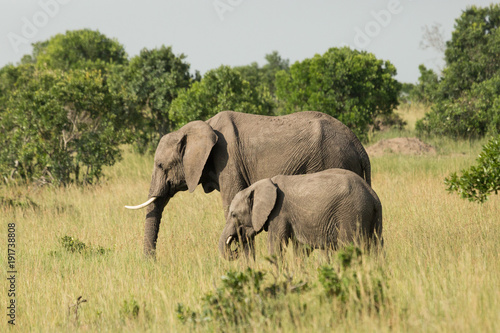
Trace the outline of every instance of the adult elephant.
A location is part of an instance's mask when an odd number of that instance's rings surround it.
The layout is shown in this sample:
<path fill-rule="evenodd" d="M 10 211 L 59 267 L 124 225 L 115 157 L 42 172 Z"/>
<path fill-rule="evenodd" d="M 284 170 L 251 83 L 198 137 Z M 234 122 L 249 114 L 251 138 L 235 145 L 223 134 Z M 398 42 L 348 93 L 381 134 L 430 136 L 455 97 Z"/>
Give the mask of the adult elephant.
<path fill-rule="evenodd" d="M 224 111 L 206 121 L 192 121 L 181 128 L 162 137 L 156 151 L 148 201 L 141 205 L 125 208 L 136 209 L 147 207 L 144 242 L 144 252 L 146 256 L 154 256 L 161 218 L 165 205 L 176 192 L 188 190 L 192 193 L 200 182 L 206 193 L 216 190 L 220 191 L 226 215 L 232 200 L 237 193 L 259 180 L 279 175 L 307 174 L 331 168 L 340 168 L 353 171 L 371 184 L 371 170 L 369 158 L 363 146 L 353 132 L 341 122 L 331 116 L 318 112 L 306 111 L 283 116 L 262 116 L 228 111 Z"/>

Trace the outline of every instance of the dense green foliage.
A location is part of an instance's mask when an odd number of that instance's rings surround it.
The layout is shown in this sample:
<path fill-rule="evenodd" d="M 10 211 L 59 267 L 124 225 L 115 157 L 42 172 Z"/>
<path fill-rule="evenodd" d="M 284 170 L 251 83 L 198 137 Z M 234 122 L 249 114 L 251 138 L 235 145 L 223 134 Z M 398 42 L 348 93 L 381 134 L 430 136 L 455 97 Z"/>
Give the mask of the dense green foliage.
<path fill-rule="evenodd" d="M 170 119 L 179 127 L 193 120 L 205 120 L 225 110 L 258 114 L 271 114 L 273 109 L 273 102 L 268 90 L 261 91 L 242 78 L 241 74 L 236 70 L 227 66 L 222 66 L 216 69 L 208 71 L 200 81 L 193 84 L 191 88 L 179 94 L 178 98 L 173 102 L 170 111 Z"/>
<path fill-rule="evenodd" d="M 409 92 L 409 100 L 416 102 L 421 103 L 428 105 L 435 101 L 436 101 L 437 97 L 436 97 L 439 81 L 438 75 L 431 69 L 427 69 L 424 65 L 420 65 L 419 68 L 420 75 L 417 84 Z"/>
<path fill-rule="evenodd" d="M 500 187 L 500 137 L 493 138 L 485 145 L 477 160 L 477 165 L 462 171 L 462 175 L 460 176 L 453 172 L 445 181 L 448 187 L 448 191 L 457 191 L 462 197 L 473 201 L 484 202 L 490 193 L 498 194 Z"/>
<path fill-rule="evenodd" d="M 500 75 L 479 83 L 475 83 L 470 90 L 464 91 L 460 97 L 451 99 L 439 100 L 433 106 L 431 112 L 427 114 L 422 120 L 417 123 L 416 128 L 420 133 L 429 133 L 440 135 L 447 135 L 455 137 L 461 137 L 472 138 L 481 137 L 487 134 L 493 134 L 500 133 Z"/>
<path fill-rule="evenodd" d="M 16 178 L 61 184 L 94 182 L 102 176 L 102 166 L 113 164 L 120 156 L 119 143 L 134 141 L 139 152 L 153 151 L 161 137 L 193 120 L 205 120 L 224 110 L 267 115 L 284 114 L 306 109 L 322 111 L 335 116 L 352 128 L 359 135 L 364 137 L 368 125 L 374 123 L 377 116 L 390 114 L 397 103 L 397 96 L 400 86 L 393 78 L 397 70 L 389 63 L 378 60 L 371 54 L 347 49 L 331 49 L 324 55 L 296 63 L 290 68 L 288 60 L 283 58 L 275 51 L 265 56 L 266 62 L 262 67 L 256 63 L 233 68 L 224 66 L 208 71 L 202 78 L 197 71 L 192 75 L 184 54 L 175 55 L 170 47 L 162 46 L 156 49 L 144 49 L 129 61 L 122 45 L 97 31 L 82 29 L 56 35 L 47 40 L 34 43 L 32 55 L 25 55 L 17 66 L 9 65 L 0 69 L 0 132 L 5 138 L 5 144 L 0 153 L 0 173 L 7 182 Z"/>
<path fill-rule="evenodd" d="M 291 65 L 289 73 L 282 71 L 278 73 L 276 78 L 277 96 L 283 104 L 283 113 L 290 113 L 307 110 L 316 110 L 332 115 L 344 123 L 361 138 L 366 137 L 368 125 L 373 123 L 377 116 L 391 114 L 393 110 L 398 104 L 398 99 L 401 86 L 394 78 L 396 74 L 396 69 L 390 62 L 377 59 L 373 54 L 345 48 L 331 48 L 326 53 Z"/>
<path fill-rule="evenodd" d="M 273 51 L 271 54 L 267 54 L 265 57 L 267 63 L 261 67 L 255 62 L 246 66 L 239 66 L 234 68 L 241 74 L 243 79 L 249 82 L 251 86 L 255 87 L 258 89 L 263 90 L 267 89 L 273 96 L 276 90 L 275 79 L 276 73 L 282 70 L 287 71 L 289 70 L 289 60 L 281 57 L 277 51 Z"/>
<path fill-rule="evenodd" d="M 462 92 L 471 89 L 473 85 L 490 79 L 499 74 L 500 66 L 500 60 L 498 56 L 500 52 L 500 5 L 498 4 L 493 4 L 484 8 L 473 6 L 466 9 L 456 21 L 454 30 L 452 34 L 452 39 L 446 43 L 445 59 L 447 67 L 444 69 L 442 82 L 440 86 L 440 92 L 443 98 L 455 98 L 461 96 Z"/>
<path fill-rule="evenodd" d="M 421 77 L 419 87 L 424 99 L 435 102 L 431 110 L 422 120 L 417 123 L 417 129 L 420 134 L 433 134 L 464 138 L 481 137 L 487 134 L 494 135 L 500 131 L 500 111 L 498 98 L 500 77 L 500 21 L 500 5 L 496 4 L 483 8 L 473 6 L 464 11 L 461 16 L 456 22 L 451 41 L 447 42 L 445 51 L 446 67 L 443 72 L 443 78 L 436 84 L 434 75 L 428 71 L 421 71 Z"/>
<path fill-rule="evenodd" d="M 129 125 L 134 116 L 125 106 L 121 97 L 110 92 L 101 73 L 95 70 L 74 70 L 65 72 L 58 70 L 37 70 L 28 66 L 16 81 L 16 88 L 12 90 L 0 116 L 0 131 L 3 141 L 0 151 L 0 173 L 5 180 L 19 177 L 26 180 L 36 180 L 45 183 L 67 184 L 73 181 L 87 183 L 91 183 L 101 177 L 103 165 L 111 165 L 120 158 L 119 144 L 127 142 L 131 136 Z"/>
<path fill-rule="evenodd" d="M 137 146 L 141 152 L 149 148 L 154 150 L 160 138 L 174 129 L 178 125 L 169 117 L 169 112 L 172 101 L 184 90 L 190 87 L 194 80 L 199 80 L 198 73 L 193 77 L 189 72 L 190 66 L 185 60 L 186 56 L 182 54 L 178 56 L 174 55 L 171 47 L 163 46 L 157 49 L 143 49 L 138 56 L 132 58 L 129 65 L 124 69 L 123 84 L 128 86 L 134 100 L 142 115 L 142 122 L 135 127 L 135 132 L 138 141 Z"/>
<path fill-rule="evenodd" d="M 123 46 L 117 41 L 109 38 L 97 31 L 86 29 L 81 30 L 68 31 L 64 34 L 58 34 L 46 41 L 35 43 L 34 50 L 32 58 L 38 67 L 47 67 L 53 69 L 67 70 L 74 69 L 99 69 L 105 72 L 111 64 L 126 64 L 128 60 Z"/>

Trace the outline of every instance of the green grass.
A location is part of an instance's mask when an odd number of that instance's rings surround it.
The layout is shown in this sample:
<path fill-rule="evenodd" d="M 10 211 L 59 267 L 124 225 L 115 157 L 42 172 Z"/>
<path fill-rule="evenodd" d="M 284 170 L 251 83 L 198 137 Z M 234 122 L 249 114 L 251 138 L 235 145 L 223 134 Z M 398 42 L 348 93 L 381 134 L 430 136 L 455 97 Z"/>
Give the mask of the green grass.
<path fill-rule="evenodd" d="M 202 296 L 221 287 L 221 277 L 229 271 L 245 271 L 246 261 L 226 262 L 218 255 L 217 244 L 224 222 L 219 193 L 204 194 L 200 187 L 193 193 L 177 193 L 166 209 L 160 230 L 156 263 L 142 258 L 144 211 L 128 211 L 122 206 L 142 202 L 147 197 L 152 159 L 126 150 L 122 162 L 106 170 L 108 178 L 101 186 L 60 188 L 13 186 L 0 189 L 0 244 L 7 245 L 7 223 L 16 222 L 17 266 L 17 314 L 15 331 L 59 332 L 76 331 L 93 331 L 132 332 L 221 331 L 217 323 L 203 325 L 183 324 L 177 317 L 177 304 L 181 303 L 197 312 L 202 311 Z M 278 275 L 293 274 L 294 281 L 309 281 L 310 290 L 301 294 L 284 295 L 270 301 L 269 306 L 276 314 L 252 312 L 249 326 L 241 326 L 240 330 L 260 332 L 391 331 L 499 332 L 500 326 L 500 198 L 494 195 L 483 205 L 471 203 L 445 191 L 443 180 L 449 173 L 472 165 L 480 149 L 480 144 L 441 139 L 434 141 L 439 155 L 415 157 L 392 155 L 373 158 L 373 187 L 380 197 L 384 208 L 384 254 L 365 256 L 361 265 L 355 268 L 359 280 L 377 271 L 384 271 L 386 299 L 379 311 L 371 311 L 353 296 L 345 302 L 325 299 L 318 278 L 318 268 L 327 262 L 327 258 L 316 250 L 310 258 L 294 257 L 292 251 L 287 251 Z M 267 234 L 257 238 L 257 261 L 249 264 L 255 270 L 266 271 L 266 284 L 274 282 L 275 267 L 265 259 Z M 60 240 L 66 236 L 72 237 L 91 249 L 105 248 L 104 254 L 97 251 L 68 251 Z M 0 306 L 7 307 L 6 282 L 3 278 Z M 74 306 L 80 296 L 87 301 L 78 306 L 77 319 Z M 6 253 L 2 251 L 0 262 L 5 273 Z M 3 331 L 8 319 L 4 316 L 0 326 Z"/>

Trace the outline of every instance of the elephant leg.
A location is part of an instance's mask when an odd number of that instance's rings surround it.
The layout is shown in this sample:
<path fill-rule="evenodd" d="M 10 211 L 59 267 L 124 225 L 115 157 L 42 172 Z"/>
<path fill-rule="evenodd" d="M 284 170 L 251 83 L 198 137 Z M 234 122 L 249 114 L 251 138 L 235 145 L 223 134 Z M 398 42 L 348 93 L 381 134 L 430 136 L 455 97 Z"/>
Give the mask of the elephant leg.
<path fill-rule="evenodd" d="M 269 252 L 271 256 L 276 255 L 282 257 L 283 250 L 288 244 L 289 239 L 291 238 L 290 232 L 287 223 L 271 223 L 269 227 Z"/>

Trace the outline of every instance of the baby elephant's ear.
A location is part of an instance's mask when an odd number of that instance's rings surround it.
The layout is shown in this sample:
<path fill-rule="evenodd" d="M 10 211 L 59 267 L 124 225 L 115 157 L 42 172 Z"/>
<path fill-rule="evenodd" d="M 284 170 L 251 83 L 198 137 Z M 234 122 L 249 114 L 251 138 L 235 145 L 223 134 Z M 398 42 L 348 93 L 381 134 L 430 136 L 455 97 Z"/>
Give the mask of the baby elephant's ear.
<path fill-rule="evenodd" d="M 255 183 L 253 199 L 252 214 L 252 223 L 253 227 L 256 232 L 260 232 L 264 226 L 267 221 L 269 216 L 275 205 L 277 196 L 277 188 L 275 184 L 269 179 L 265 179 Z"/>

